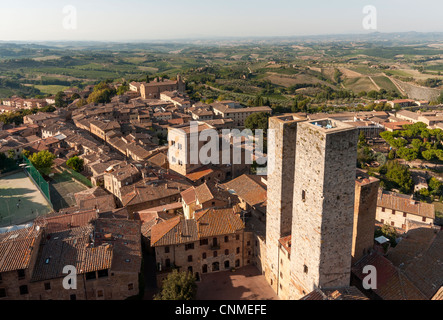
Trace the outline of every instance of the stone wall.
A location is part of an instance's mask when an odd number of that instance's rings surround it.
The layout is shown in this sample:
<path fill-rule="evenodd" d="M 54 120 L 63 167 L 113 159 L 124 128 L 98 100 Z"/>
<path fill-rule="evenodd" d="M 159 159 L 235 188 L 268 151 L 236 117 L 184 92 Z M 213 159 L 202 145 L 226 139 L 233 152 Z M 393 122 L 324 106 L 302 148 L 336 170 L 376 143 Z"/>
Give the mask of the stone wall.
<path fill-rule="evenodd" d="M 378 191 L 380 181 L 376 178 L 370 177 L 370 178 L 359 180 L 361 179 L 356 180 L 355 185 L 355 194 L 354 217 L 353 235 L 352 258 L 352 262 L 353 264 L 359 260 L 368 253 L 373 248 L 374 242 L 374 234 L 376 215 L 376 211 Z"/>
<path fill-rule="evenodd" d="M 265 276 L 273 288 L 276 293 L 278 290 L 277 283 L 279 260 L 279 239 L 290 234 L 291 232 L 293 209 L 293 199 L 294 177 L 297 129 L 297 123 L 301 120 L 290 117 L 273 117 L 269 119 L 269 131 L 268 138 L 270 139 L 268 143 L 269 148 L 268 153 L 269 160 L 268 167 L 267 186 L 266 233 L 266 265 L 267 263 Z"/>
<path fill-rule="evenodd" d="M 333 128 L 320 127 L 308 122 L 298 123 L 297 134 L 297 144 L 293 208 L 291 262 L 291 271 L 294 282 L 298 284 L 299 288 L 293 292 L 293 298 L 297 299 L 319 287 L 334 287 L 349 286 L 350 277 L 354 208 L 355 176 L 357 149 L 357 130 L 349 126 L 333 121 Z"/>

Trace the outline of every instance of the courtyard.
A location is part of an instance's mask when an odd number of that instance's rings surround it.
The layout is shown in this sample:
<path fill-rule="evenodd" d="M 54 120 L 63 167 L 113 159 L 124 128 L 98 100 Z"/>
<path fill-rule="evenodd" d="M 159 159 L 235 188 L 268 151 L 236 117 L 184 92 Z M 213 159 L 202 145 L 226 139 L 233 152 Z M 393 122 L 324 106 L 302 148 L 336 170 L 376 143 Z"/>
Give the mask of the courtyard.
<path fill-rule="evenodd" d="M 255 266 L 250 265 L 233 271 L 227 271 L 211 273 L 202 275 L 202 281 L 198 283 L 197 300 L 278 300 L 277 296 L 271 287 L 267 282 L 265 278 Z"/>

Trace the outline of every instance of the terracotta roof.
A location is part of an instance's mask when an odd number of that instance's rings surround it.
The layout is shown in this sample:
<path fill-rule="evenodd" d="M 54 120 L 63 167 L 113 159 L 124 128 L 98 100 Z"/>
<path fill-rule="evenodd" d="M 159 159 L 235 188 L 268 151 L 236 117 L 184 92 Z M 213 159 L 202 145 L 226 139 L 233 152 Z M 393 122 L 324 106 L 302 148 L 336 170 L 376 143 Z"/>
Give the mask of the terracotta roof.
<path fill-rule="evenodd" d="M 206 237 L 235 233 L 245 227 L 241 219 L 239 214 L 237 214 L 236 210 L 232 208 L 228 208 L 226 209 L 208 209 L 201 212 L 195 213 L 195 219 L 198 223 L 199 238 Z"/>
<path fill-rule="evenodd" d="M 235 179 L 224 184 L 225 187 L 229 190 L 233 190 L 237 196 L 247 202 L 249 205 L 254 206 L 264 202 L 267 200 L 267 191 L 266 186 L 259 180 L 261 176 L 254 176 L 245 174 L 240 176 Z"/>
<path fill-rule="evenodd" d="M 88 225 L 91 221 L 97 218 L 97 213 L 95 209 L 93 209 L 72 213 L 64 214 L 60 212 L 54 215 L 48 216 L 40 216 L 33 222 L 37 225 L 44 227 L 46 233 L 51 233 L 58 232 Z"/>
<path fill-rule="evenodd" d="M 443 284 L 443 231 L 438 232 L 432 229 L 416 229 L 408 232 L 407 237 L 400 242 L 395 248 L 391 249 L 392 253 L 388 255 L 388 259 L 393 259 L 396 263 L 400 263 L 399 255 L 403 253 L 403 261 L 398 265 L 402 271 L 429 300 L 436 294 Z M 428 240 L 418 239 L 421 237 Z"/>
<path fill-rule="evenodd" d="M 97 219 L 95 227 L 95 246 L 104 246 L 107 244 L 111 245 L 113 250 L 111 270 L 114 271 L 129 272 L 138 273 L 140 270 L 142 257 L 141 250 L 141 231 L 140 227 L 141 225 L 139 221 L 119 219 Z M 112 237 L 106 237 L 109 233 Z"/>
<path fill-rule="evenodd" d="M 376 284 L 376 289 L 372 289 L 372 291 L 384 300 L 427 300 L 426 296 L 414 285 L 402 271 L 398 269 L 386 258 L 379 253 L 375 251 L 360 260 L 357 264 L 352 267 L 352 272 L 362 281 L 367 275 L 367 273 L 363 273 L 363 268 L 368 265 L 371 265 L 375 267 L 377 271 Z"/>
<path fill-rule="evenodd" d="M 42 242 L 41 247 L 34 270 L 31 281 L 39 281 L 67 276 L 63 272 L 63 268 L 67 265 L 73 265 L 77 270 L 78 274 L 88 273 L 86 272 L 108 269 L 111 267 L 112 255 L 112 248 L 109 244 L 94 246 L 89 246 L 94 227 L 90 225 L 49 234 Z"/>
<path fill-rule="evenodd" d="M 36 246 L 38 237 L 40 237 L 42 230 L 38 230 L 34 227 L 31 227 L 0 234 L 0 273 L 28 268 L 34 249 L 39 250 Z"/>
<path fill-rule="evenodd" d="M 156 181 L 141 181 L 135 184 L 128 186 L 123 187 L 121 190 L 122 198 L 122 202 L 123 206 L 128 206 L 164 198 L 175 195 L 179 195 L 181 191 L 189 187 L 191 185 L 185 181 L 161 180 Z"/>
<path fill-rule="evenodd" d="M 235 212 L 233 208 L 227 209 L 208 209 L 195 214 L 195 219 L 190 219 L 186 220 L 178 216 L 153 226 L 151 230 L 151 246 L 157 246 L 174 245 L 193 242 L 197 241 L 201 238 L 220 235 L 231 234 L 245 227 L 239 215 Z"/>
<path fill-rule="evenodd" d="M 379 192 L 377 202 L 377 206 L 386 208 L 419 216 L 434 219 L 435 215 L 434 205 L 414 200 L 415 199 L 408 198 L 402 195 L 390 192 L 384 192 L 380 189 Z"/>
<path fill-rule="evenodd" d="M 192 181 L 197 181 L 206 176 L 214 172 L 214 170 L 210 168 L 204 167 L 202 167 L 190 173 L 186 174 L 186 178 L 187 178 Z"/>
<path fill-rule="evenodd" d="M 369 300 L 364 294 L 355 287 L 345 287 L 343 288 L 321 289 L 317 289 L 313 291 L 304 297 L 299 300 Z"/>

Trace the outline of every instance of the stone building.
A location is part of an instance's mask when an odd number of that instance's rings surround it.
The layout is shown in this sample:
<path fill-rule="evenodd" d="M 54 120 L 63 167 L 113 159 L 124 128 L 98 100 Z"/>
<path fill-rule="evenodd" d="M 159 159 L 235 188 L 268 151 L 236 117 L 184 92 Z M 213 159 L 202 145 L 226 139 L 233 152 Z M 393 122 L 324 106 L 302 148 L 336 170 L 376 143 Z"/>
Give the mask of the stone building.
<path fill-rule="evenodd" d="M 87 211 L 84 215 L 68 215 L 62 214 L 52 217 L 49 222 L 42 218 L 38 223 L 31 227 L 5 233 L 0 235 L 0 300 L 121 300 L 138 294 L 139 274 L 141 266 L 141 250 L 140 227 L 139 222 L 125 219 L 102 219 L 95 216 L 91 221 L 91 214 Z M 63 280 L 68 274 L 76 278 L 76 287 L 67 289 L 63 286 Z M 74 266 L 77 274 L 64 271 L 65 266 Z"/>
<path fill-rule="evenodd" d="M 353 127 L 341 122 L 330 119 L 321 120 L 299 123 L 297 127 L 297 149 L 295 163 L 293 213 L 292 227 L 291 268 L 293 284 L 293 298 L 299 298 L 317 288 L 350 286 L 352 240 L 354 213 L 355 177 L 358 131 Z"/>
<path fill-rule="evenodd" d="M 354 264 L 364 256 L 369 254 L 374 244 L 374 235 L 376 215 L 377 198 L 379 187 L 379 180 L 373 177 L 369 176 L 358 170 L 355 185 L 354 223 L 353 230 L 352 257 L 352 263 Z"/>
<path fill-rule="evenodd" d="M 295 171 L 296 150 L 297 126 L 301 119 L 294 116 L 290 116 L 273 117 L 269 119 L 270 141 L 269 143 L 270 149 L 268 153 L 271 158 L 268 167 L 268 186 L 273 186 L 267 190 L 266 240 L 267 250 L 267 262 L 265 265 L 265 275 L 268 281 L 277 293 L 278 288 L 279 242 L 278 240 L 291 234 L 293 209 L 294 169 Z"/>
<path fill-rule="evenodd" d="M 244 238 L 244 225 L 240 216 L 234 208 L 220 209 L 209 208 L 196 213 L 194 218 L 186 219 L 182 216 L 178 216 L 155 225 L 151 229 L 151 244 L 155 249 L 155 254 L 157 266 L 157 282 L 159 286 L 173 268 L 194 273 L 198 280 L 203 279 L 206 273 L 228 270 L 246 265 L 248 261 L 245 252 L 251 253 L 251 241 Z"/>
<path fill-rule="evenodd" d="M 268 168 L 266 226 L 266 246 L 261 248 L 261 267 L 266 279 L 281 299 L 299 299 L 318 289 L 349 288 L 352 262 L 353 245 L 363 252 L 361 248 L 372 247 L 370 239 L 373 235 L 374 222 L 368 227 L 359 223 L 375 217 L 374 195 L 378 181 L 356 181 L 356 161 L 358 130 L 352 126 L 334 119 L 321 119 L 304 121 L 293 114 L 270 118 L 269 128 L 276 130 L 271 135 L 271 144 L 276 146 L 268 151 Z M 356 216 L 358 233 L 354 233 L 354 216 Z M 365 232 L 371 232 L 370 237 Z M 355 190 L 359 190 L 357 197 Z M 369 207 L 364 206 L 369 202 Z M 357 217 L 362 214 L 362 218 Z"/>
<path fill-rule="evenodd" d="M 148 83 L 146 82 L 141 83 L 139 88 L 142 99 L 160 99 L 160 93 L 167 91 L 172 91 L 185 92 L 185 85 L 181 76 L 177 74 L 177 80 L 173 81 L 168 79 L 162 79 L 159 81 L 152 81 Z"/>
<path fill-rule="evenodd" d="M 418 201 L 409 196 L 387 191 L 380 190 L 378 194 L 377 203 L 376 220 L 382 224 L 386 224 L 405 231 L 407 228 L 408 221 L 421 222 L 429 225 L 433 225 L 435 217 L 435 213 L 434 204 L 430 204 Z"/>

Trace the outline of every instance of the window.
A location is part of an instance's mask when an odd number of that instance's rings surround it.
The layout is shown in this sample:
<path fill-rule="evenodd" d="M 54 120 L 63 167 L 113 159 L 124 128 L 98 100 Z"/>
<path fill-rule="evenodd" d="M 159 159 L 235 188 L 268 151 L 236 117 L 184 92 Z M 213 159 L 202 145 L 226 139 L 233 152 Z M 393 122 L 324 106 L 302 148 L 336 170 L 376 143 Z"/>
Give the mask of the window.
<path fill-rule="evenodd" d="M 407 217 L 407 213 L 404 212 L 403 215 L 403 217 Z"/>
<path fill-rule="evenodd" d="M 213 246 L 216 247 L 217 247 L 218 243 L 217 238 L 213 238 Z"/>
<path fill-rule="evenodd" d="M 394 221 L 391 221 L 391 226 L 394 226 L 395 225 Z"/>
<path fill-rule="evenodd" d="M 188 262 L 192 262 L 193 258 L 192 255 L 189 255 L 188 258 Z"/>
<path fill-rule="evenodd" d="M 395 215 L 396 211 L 394 210 L 392 210 L 392 215 Z"/>
<path fill-rule="evenodd" d="M 237 241 L 238 239 L 239 241 L 240 237 L 237 233 L 236 238 Z"/>
<path fill-rule="evenodd" d="M 28 289 L 27 285 L 23 285 L 19 287 L 20 293 L 20 295 L 25 295 L 29 293 L 28 290 Z"/>
<path fill-rule="evenodd" d="M 280 278 L 284 279 L 283 278 L 283 275 L 281 271 L 280 273 Z"/>
<path fill-rule="evenodd" d="M 206 259 L 207 255 L 206 256 L 206 252 L 203 252 L 202 255 L 202 259 Z"/>
<path fill-rule="evenodd" d="M 188 272 L 193 273 L 193 269 L 192 266 L 189 266 L 188 268 Z"/>
<path fill-rule="evenodd" d="M 25 279 L 25 270 L 21 269 L 16 271 L 19 273 L 18 274 L 18 278 L 19 280 L 24 279 Z"/>
<path fill-rule="evenodd" d="M 100 298 L 104 296 L 104 294 L 103 290 L 98 290 L 97 293 L 97 297 Z"/>
<path fill-rule="evenodd" d="M 170 250 L 169 246 L 166 246 L 165 249 L 165 253 L 169 253 L 170 251 Z"/>
<path fill-rule="evenodd" d="M 229 255 L 229 250 L 227 248 L 225 251 L 225 255 Z"/>
<path fill-rule="evenodd" d="M 129 283 L 131 284 L 128 284 L 128 290 L 133 290 L 134 288 L 134 287 L 133 283 Z"/>
<path fill-rule="evenodd" d="M 220 266 L 219 268 L 219 262 L 214 262 L 212 265 L 212 271 L 219 271 Z"/>
<path fill-rule="evenodd" d="M 170 261 L 170 259 L 167 259 L 166 258 L 165 263 L 166 268 L 169 268 L 171 264 Z"/>
<path fill-rule="evenodd" d="M 236 249 L 236 253 L 239 254 L 240 252 L 240 247 L 237 247 Z"/>
<path fill-rule="evenodd" d="M 0 298 L 6 297 L 7 296 L 6 293 L 6 289 L 4 288 L 0 288 Z"/>
<path fill-rule="evenodd" d="M 205 263 L 202 267 L 202 273 L 207 273 L 207 266 Z"/>
<path fill-rule="evenodd" d="M 426 222 L 426 217 L 423 217 L 422 220 L 424 222 Z"/>
<path fill-rule="evenodd" d="M 383 212 L 385 212 L 385 208 L 383 206 L 381 210 Z"/>
<path fill-rule="evenodd" d="M 44 283 L 44 286 L 45 290 L 51 290 L 51 287 L 50 282 L 46 282 L 48 283 Z"/>
<path fill-rule="evenodd" d="M 230 261 L 228 260 L 224 262 L 224 265 L 225 269 L 229 269 L 230 267 Z"/>
<path fill-rule="evenodd" d="M 306 200 L 306 194 L 305 190 L 302 190 L 302 201 L 305 202 Z"/>
<path fill-rule="evenodd" d="M 0 284 L 2 281 L 2 277 L 0 272 Z"/>
<path fill-rule="evenodd" d="M 214 251 L 213 253 L 213 257 L 217 257 L 217 251 Z"/>
<path fill-rule="evenodd" d="M 406 229 L 406 225 L 404 224 L 402 224 L 402 229 Z"/>
<path fill-rule="evenodd" d="M 305 264 L 304 267 L 304 273 L 308 274 L 306 273 L 308 273 L 308 268 Z"/>
<path fill-rule="evenodd" d="M 96 273 L 97 272 L 94 271 L 86 273 L 86 280 L 91 280 L 96 279 Z"/>
<path fill-rule="evenodd" d="M 250 241 L 247 241 L 247 246 L 250 246 Z"/>
<path fill-rule="evenodd" d="M 100 270 L 96 273 L 98 274 L 98 278 L 107 277 L 108 277 L 108 270 L 106 269 L 102 269 L 104 270 Z"/>
<path fill-rule="evenodd" d="M 194 243 L 189 243 L 191 244 L 186 244 L 185 246 L 185 250 L 190 250 L 194 249 Z"/>
<path fill-rule="evenodd" d="M 225 236 L 224 239 L 225 242 L 229 242 L 229 237 L 227 236 Z"/>
<path fill-rule="evenodd" d="M 239 267 L 240 265 L 240 261 L 238 258 L 235 262 L 235 267 Z"/>
<path fill-rule="evenodd" d="M 384 219 L 381 219 L 381 223 L 383 224 L 384 223 Z"/>
<path fill-rule="evenodd" d="M 208 239 L 201 239 L 200 242 L 200 246 L 207 245 L 208 245 Z"/>

